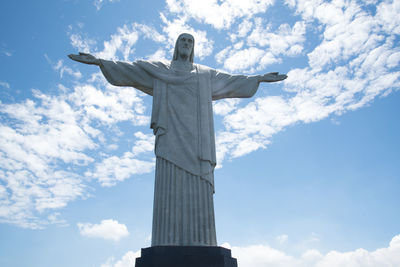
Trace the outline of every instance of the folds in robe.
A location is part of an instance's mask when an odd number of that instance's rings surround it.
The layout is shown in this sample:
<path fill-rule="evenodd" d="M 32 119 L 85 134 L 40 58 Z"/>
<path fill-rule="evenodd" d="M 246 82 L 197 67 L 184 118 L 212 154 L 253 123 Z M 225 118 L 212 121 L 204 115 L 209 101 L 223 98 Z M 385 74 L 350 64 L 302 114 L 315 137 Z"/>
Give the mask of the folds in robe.
<path fill-rule="evenodd" d="M 179 71 L 174 68 L 174 62 L 170 63 L 146 61 L 137 61 L 130 63 L 101 60 L 101 70 L 103 74 L 110 83 L 117 86 L 129 86 L 134 87 L 153 97 L 152 113 L 150 126 L 156 136 L 155 149 L 156 156 L 166 160 L 186 171 L 202 178 L 213 184 L 213 171 L 216 164 L 215 138 L 213 121 L 212 100 L 227 98 L 241 98 L 254 96 L 259 84 L 255 77 L 240 75 L 231 75 L 194 63 L 191 71 Z"/>

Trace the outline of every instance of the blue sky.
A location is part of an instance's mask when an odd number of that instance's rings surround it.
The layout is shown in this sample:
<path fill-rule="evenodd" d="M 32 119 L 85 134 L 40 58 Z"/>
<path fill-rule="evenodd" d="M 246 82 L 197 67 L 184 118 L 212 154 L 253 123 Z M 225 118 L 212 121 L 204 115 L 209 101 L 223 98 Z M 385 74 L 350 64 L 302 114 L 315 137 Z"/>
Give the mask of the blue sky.
<path fill-rule="evenodd" d="M 400 128 L 400 45 L 400 1 L 249 0 L 204 1 L 184 0 L 148 1 L 107 0 L 19 1 L 1 2 L 0 33 L 0 261 L 0 266 L 80 266 L 119 267 L 132 266 L 141 248 L 150 245 L 154 173 L 153 138 L 149 125 L 151 98 L 133 88 L 118 88 L 107 84 L 97 67 L 80 64 L 66 58 L 69 53 L 89 52 L 106 59 L 130 61 L 141 59 L 170 60 L 175 37 L 182 32 L 191 32 L 196 38 L 195 62 L 231 73 L 258 74 L 274 71 L 288 74 L 289 78 L 282 83 L 262 84 L 252 99 L 216 101 L 214 107 L 219 169 L 215 171 L 216 183 L 215 205 L 218 244 L 231 248 L 241 267 L 282 266 L 400 266 L 400 143 L 398 139 Z"/>

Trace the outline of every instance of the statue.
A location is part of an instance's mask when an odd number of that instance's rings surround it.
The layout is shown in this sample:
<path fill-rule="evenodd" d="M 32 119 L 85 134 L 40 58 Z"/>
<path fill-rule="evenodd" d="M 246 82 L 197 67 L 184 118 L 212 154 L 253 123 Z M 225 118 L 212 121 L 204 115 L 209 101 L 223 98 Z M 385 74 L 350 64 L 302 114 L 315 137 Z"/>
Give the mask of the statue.
<path fill-rule="evenodd" d="M 71 59 L 80 62 L 99 66 L 106 79 L 113 85 L 134 87 L 153 97 L 151 121 L 151 127 L 156 137 L 155 144 L 156 166 L 152 234 L 152 246 L 217 246 L 214 213 L 213 197 L 214 191 L 214 179 L 213 174 L 216 163 L 215 140 L 213 120 L 212 101 L 225 98 L 245 98 L 252 97 L 257 90 L 260 82 L 275 82 L 284 80 L 288 76 L 275 72 L 255 76 L 235 75 L 230 75 L 205 66 L 193 63 L 195 41 L 192 35 L 183 32 L 177 39 L 172 62 L 167 63 L 155 61 L 145 61 L 139 60 L 132 63 L 110 61 L 97 58 L 89 54 L 83 53 L 68 55 Z"/>

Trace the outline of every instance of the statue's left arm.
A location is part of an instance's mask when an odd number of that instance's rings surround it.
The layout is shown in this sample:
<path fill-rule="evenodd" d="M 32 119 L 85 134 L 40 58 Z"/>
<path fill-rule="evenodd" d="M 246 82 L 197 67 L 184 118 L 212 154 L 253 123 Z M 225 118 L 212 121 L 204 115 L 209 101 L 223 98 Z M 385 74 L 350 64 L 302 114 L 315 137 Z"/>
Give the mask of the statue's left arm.
<path fill-rule="evenodd" d="M 273 72 L 262 75 L 249 76 L 243 75 L 233 75 L 221 72 L 215 70 L 211 70 L 211 78 L 212 96 L 213 100 L 216 100 L 226 98 L 248 98 L 253 96 L 256 92 L 259 86 L 260 82 L 274 82 L 281 81 L 287 78 L 287 75 L 283 74 L 279 74 L 278 72 Z"/>

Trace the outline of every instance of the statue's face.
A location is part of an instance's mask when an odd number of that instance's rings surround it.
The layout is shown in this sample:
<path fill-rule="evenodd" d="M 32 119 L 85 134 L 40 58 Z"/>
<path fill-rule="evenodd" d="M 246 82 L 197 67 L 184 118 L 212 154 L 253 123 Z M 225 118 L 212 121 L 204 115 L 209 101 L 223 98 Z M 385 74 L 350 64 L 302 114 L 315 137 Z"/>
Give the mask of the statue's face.
<path fill-rule="evenodd" d="M 192 36 L 188 34 L 184 34 L 180 36 L 178 42 L 178 54 L 182 57 L 189 57 L 192 52 L 193 48 L 194 41 L 193 36 Z"/>

